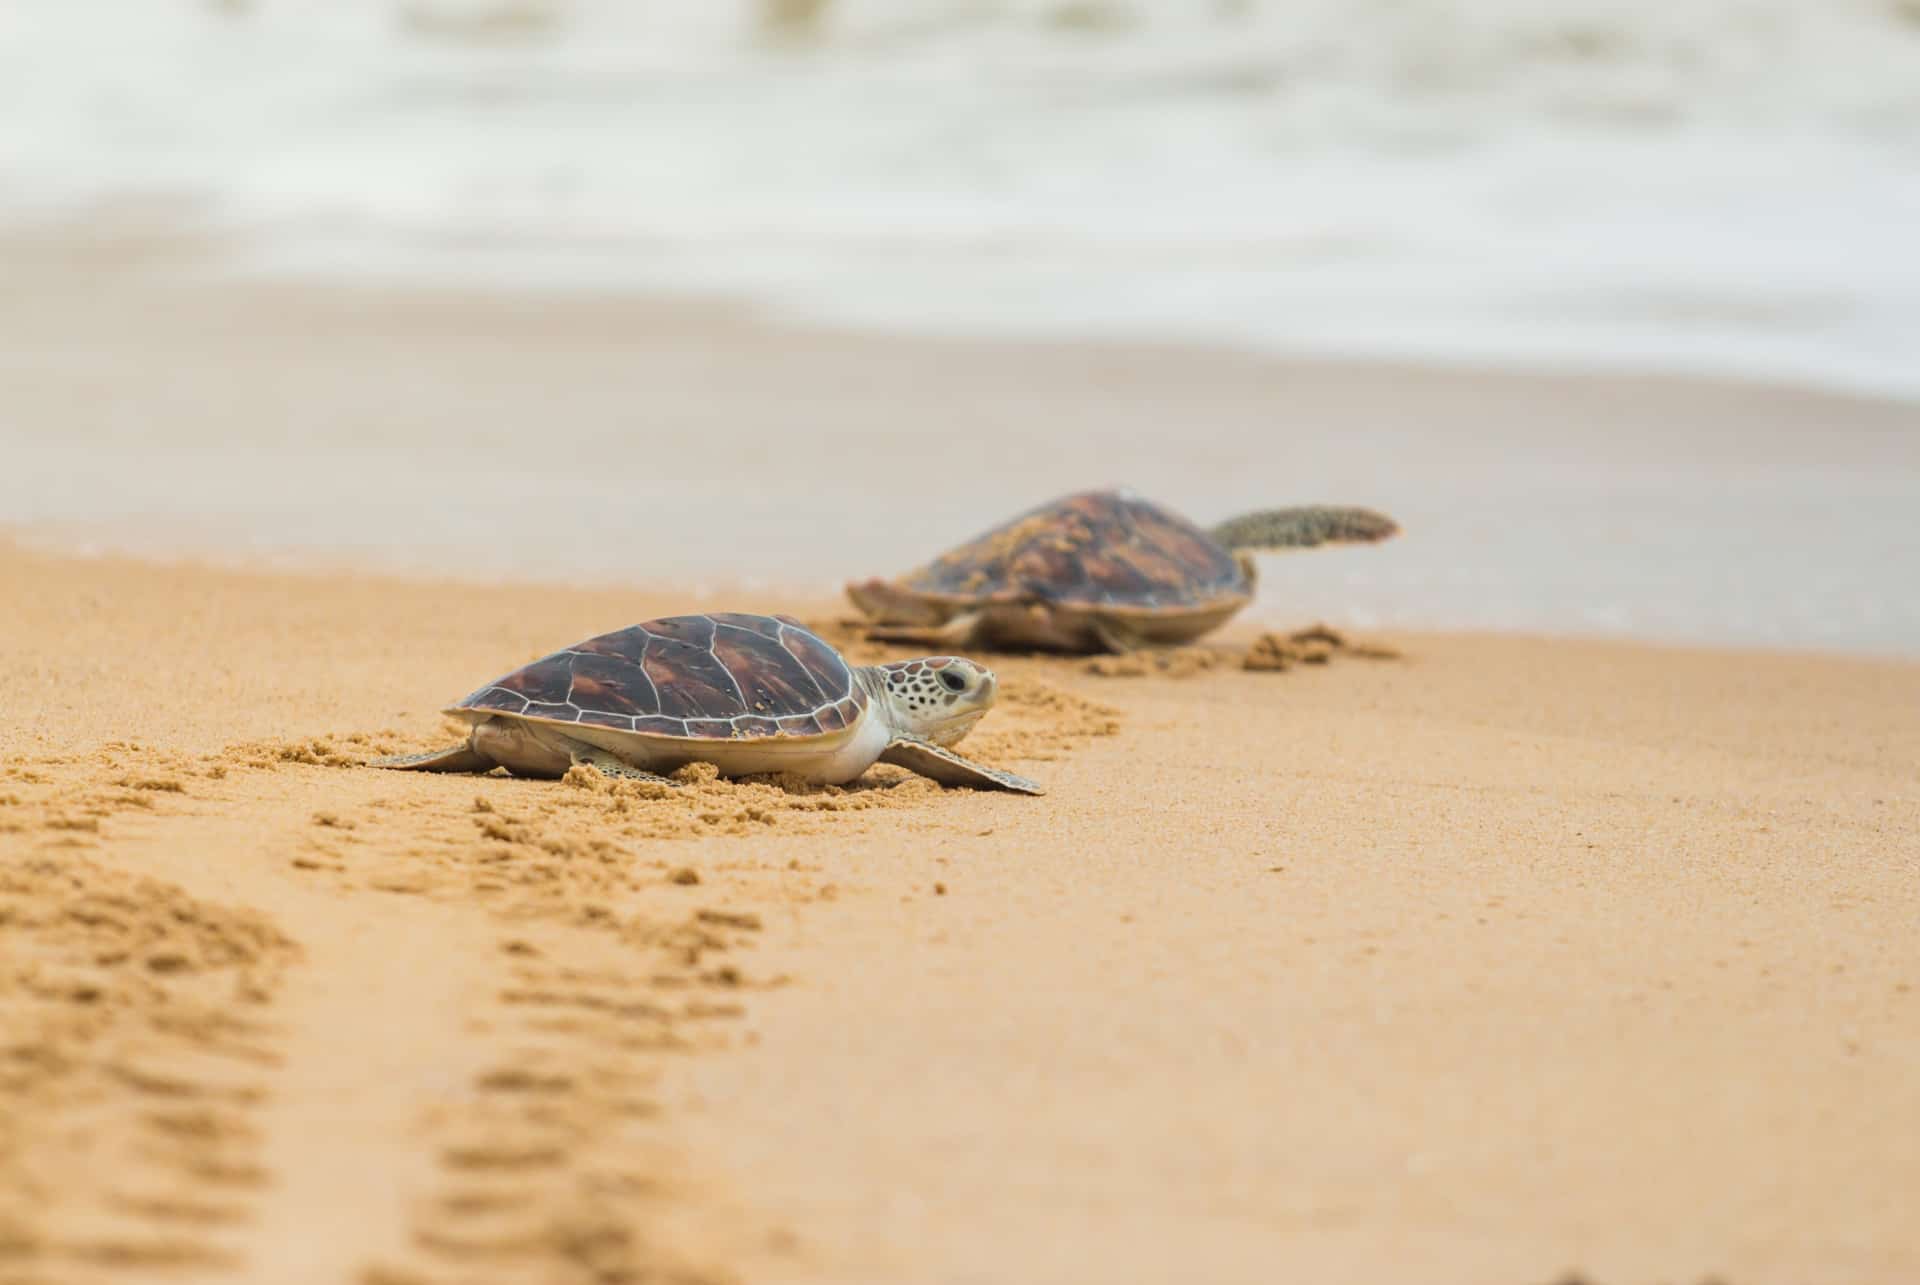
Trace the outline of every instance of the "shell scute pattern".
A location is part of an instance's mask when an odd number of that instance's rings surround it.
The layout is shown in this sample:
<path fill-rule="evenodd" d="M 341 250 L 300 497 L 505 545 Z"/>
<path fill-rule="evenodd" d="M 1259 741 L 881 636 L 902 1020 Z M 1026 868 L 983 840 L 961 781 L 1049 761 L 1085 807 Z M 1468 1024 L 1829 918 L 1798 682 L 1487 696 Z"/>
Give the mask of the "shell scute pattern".
<path fill-rule="evenodd" d="M 663 618 L 602 635 L 536 661 L 485 686 L 454 707 L 461 710 L 490 711 L 668 737 L 731 740 L 817 736 L 852 726 L 866 708 L 867 694 L 845 661 L 833 648 L 792 619 L 728 613 Z"/>
<path fill-rule="evenodd" d="M 609 654 L 581 651 L 568 656 L 572 677 L 571 702 L 583 710 L 609 711 L 642 708 L 658 699 L 654 684 L 642 666 L 635 666 Z"/>
<path fill-rule="evenodd" d="M 1076 495 L 1041 506 L 945 554 L 901 580 L 907 588 L 929 594 L 966 599 L 1147 607 L 1183 607 L 1247 595 L 1251 589 L 1236 558 L 1187 519 L 1131 493 L 1106 491 Z"/>
<path fill-rule="evenodd" d="M 491 686 L 516 694 L 529 701 L 550 699 L 548 693 L 567 691 L 571 677 L 569 660 L 562 654 L 556 654 L 537 661 L 495 681 Z"/>

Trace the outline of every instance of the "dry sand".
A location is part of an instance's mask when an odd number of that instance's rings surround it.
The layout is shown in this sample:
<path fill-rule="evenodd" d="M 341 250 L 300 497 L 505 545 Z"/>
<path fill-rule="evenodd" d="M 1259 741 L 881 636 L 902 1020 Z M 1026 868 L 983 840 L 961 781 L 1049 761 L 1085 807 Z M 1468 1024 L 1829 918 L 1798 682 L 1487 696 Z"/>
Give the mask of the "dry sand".
<path fill-rule="evenodd" d="M 845 792 L 694 781 L 682 789 L 387 774 L 358 766 L 369 755 L 436 744 L 440 703 L 555 645 L 710 599 L 662 587 L 696 578 L 805 587 L 909 562 L 1033 494 L 1131 476 L 1227 510 L 1277 498 L 1380 502 L 1414 533 L 1391 547 L 1274 563 L 1261 608 L 1465 602 L 1489 621 L 1557 620 L 1649 593 L 1747 639 L 1776 624 L 1858 647 L 1912 642 L 1912 408 L 1714 384 L 1375 371 L 1146 348 L 926 343 L 771 330 L 726 314 L 612 298 L 474 296 L 236 284 L 182 274 L 202 250 L 133 226 L 0 246 L 1 508 L 35 544 L 218 550 L 237 570 L 0 549 L 0 1283 L 113 1282 L 1271 1282 L 1533 1285 L 1572 1271 L 1598 1282 L 1871 1283 L 1920 1280 L 1920 664 L 1396 631 L 1389 660 L 1315 643 L 1261 644 L 1250 621 L 1216 647 L 1139 660 L 1001 662 L 1006 697 L 967 748 L 1047 781 L 1046 799 L 943 790 L 885 767 Z M 257 569 L 281 549 L 464 571 L 471 583 Z M 746 587 L 724 603 L 831 620 L 838 605 Z M 513 586 L 558 574 L 651 577 L 641 591 Z"/>
<path fill-rule="evenodd" d="M 942 790 L 883 767 L 857 790 L 808 794 L 705 781 L 667 798 L 623 784 L 393 775 L 356 766 L 367 754 L 434 743 L 438 703 L 553 645 L 681 605 L 646 593 L 495 587 L 0 554 L 0 1281 L 1030 1281 L 1540 1282 L 1576 1270 L 1597 1281 L 1898 1282 L 1920 1279 L 1920 781 L 1920 665 L 1471 636 L 1395 636 L 1402 658 L 1240 669 L 1246 634 L 1162 671 L 1105 676 L 1082 662 L 1013 660 L 977 751 L 1047 780 L 1046 799 Z M 832 605 L 766 601 L 819 619 Z"/>

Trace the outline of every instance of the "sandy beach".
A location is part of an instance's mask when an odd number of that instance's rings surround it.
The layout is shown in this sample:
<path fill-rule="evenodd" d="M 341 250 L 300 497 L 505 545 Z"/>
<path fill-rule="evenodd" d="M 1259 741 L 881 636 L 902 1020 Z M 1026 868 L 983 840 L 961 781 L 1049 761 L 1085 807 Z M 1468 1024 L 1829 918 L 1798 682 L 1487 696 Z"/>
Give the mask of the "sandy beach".
<path fill-rule="evenodd" d="M 1384 1280 L 1418 1262 L 1424 1281 L 1907 1281 L 1920 1269 L 1911 1209 L 1920 1187 L 1920 948 L 1915 947 L 1920 665 L 1471 635 L 1391 637 L 1403 656 L 1251 673 L 1234 665 L 1244 629 L 1190 676 L 1101 677 L 1080 661 L 1003 661 L 1007 696 L 971 744 L 1051 785 L 1044 800 L 946 790 L 879 768 L 856 790 L 817 795 L 707 782 L 671 799 L 502 778 L 393 776 L 357 764 L 442 737 L 435 704 L 561 640 L 676 606 L 649 594 L 218 569 L 10 550 L 0 556 L 10 606 L 0 627 L 5 1060 L 0 1086 L 0 1265 L 9 1280 L 552 1281 Z M 764 600 L 822 621 L 835 605 Z"/>
<path fill-rule="evenodd" d="M 1719 559 L 1734 524 L 1794 563 L 1782 619 L 1819 620 L 1823 592 L 1858 607 L 1847 643 L 1899 651 L 1910 601 L 1874 598 L 1915 556 L 1896 503 L 1912 479 L 1910 407 L 1740 385 L 1322 366 L 1195 350 L 903 341 L 769 328 L 724 310 L 613 298 L 435 294 L 188 279 L 194 246 L 120 234 L 14 244 L 1 379 L 12 527 L 0 571 L 0 1280 L 357 1282 L 1438 1282 L 1907 1282 L 1920 1275 L 1920 945 L 1919 662 L 1738 649 L 1368 625 L 1354 604 L 1419 591 L 1468 603 L 1566 581 L 1554 618 L 1621 559 Z M 948 790 L 884 767 L 846 791 L 692 780 L 679 789 L 379 773 L 364 760 L 447 740 L 439 708 L 484 679 L 587 635 L 684 609 L 790 610 L 867 659 L 901 654 L 858 641 L 831 584 L 907 562 L 1009 508 L 1014 494 L 1119 477 L 1228 505 L 1314 497 L 1381 502 L 1409 525 L 1392 546 L 1270 561 L 1258 609 L 1170 665 L 995 657 L 1005 694 L 966 748 L 1048 784 L 1044 799 Z M 1256 636 L 1325 619 L 1394 656 L 1242 669 Z M 1634 494 L 1643 507 L 1556 533 L 1556 504 Z M 1799 483 L 1857 502 L 1799 529 Z M 1315 430 L 1262 434 L 1280 406 Z M 1768 605 L 1757 578 L 1727 600 Z"/>
<path fill-rule="evenodd" d="M 1914 1285 L 1920 1278 L 1920 716 L 1920 2 L 1403 0 L 1313 6 L 1233 0 L 237 0 L 149 6 L 14 0 L 0 11 L 0 1285 Z M 544 752 L 557 780 L 383 771 L 375 761 L 466 744 L 446 706 L 541 657 L 660 616 L 786 612 L 862 665 L 957 649 L 980 661 L 857 680 L 801 640 L 817 675 L 717 672 L 683 650 L 642 682 L 593 646 L 545 671 L 611 753 L 621 691 L 672 689 L 709 730 L 753 728 L 805 684 L 879 703 L 837 753 L 970 772 L 898 737 L 996 702 L 958 748 L 1006 791 L 947 788 L 903 768 L 725 780 L 713 764 Z M 1209 590 L 1249 600 L 1198 645 L 1093 658 L 875 642 L 848 601 L 1042 504 L 1106 487 L 1173 513 L 1167 546 L 1105 517 L 1051 528 L 1017 596 L 1034 610 L 1112 569 L 1155 613 Z M 1138 622 L 1017 637 L 1139 640 Z"/>

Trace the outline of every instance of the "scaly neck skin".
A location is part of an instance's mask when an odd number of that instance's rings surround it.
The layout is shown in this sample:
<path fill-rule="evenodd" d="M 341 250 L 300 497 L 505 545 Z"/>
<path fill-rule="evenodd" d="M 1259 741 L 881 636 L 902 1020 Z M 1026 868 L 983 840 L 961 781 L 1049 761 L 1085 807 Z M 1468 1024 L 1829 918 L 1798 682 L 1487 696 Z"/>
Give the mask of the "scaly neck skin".
<path fill-rule="evenodd" d="M 904 724 L 889 691 L 885 672 L 879 666 L 861 666 L 854 669 L 855 678 L 867 691 L 873 715 L 893 734 L 913 734 Z"/>
<path fill-rule="evenodd" d="M 879 719 L 892 735 L 910 737 L 949 747 L 963 739 L 984 714 L 987 709 L 963 707 L 964 712 L 934 720 L 916 716 L 900 703 L 888 682 L 886 670 L 878 666 L 862 666 L 855 669 L 856 680 L 864 686 L 870 697 L 871 717 Z"/>

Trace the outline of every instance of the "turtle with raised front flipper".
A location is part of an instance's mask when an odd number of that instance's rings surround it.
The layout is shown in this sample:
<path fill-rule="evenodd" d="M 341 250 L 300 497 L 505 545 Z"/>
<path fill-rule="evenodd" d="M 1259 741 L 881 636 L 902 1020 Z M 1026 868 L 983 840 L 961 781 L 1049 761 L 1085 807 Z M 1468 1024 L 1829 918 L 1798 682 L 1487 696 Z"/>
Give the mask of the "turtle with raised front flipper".
<path fill-rule="evenodd" d="M 1126 489 L 1070 495 L 1027 512 L 895 580 L 873 579 L 847 586 L 848 597 L 870 619 L 873 638 L 948 646 L 1031 648 L 1077 652 L 1126 652 L 1140 647 L 1188 643 L 1221 625 L 1251 600 L 1257 573 L 1252 553 L 1384 540 L 1400 532 L 1395 521 L 1369 509 L 1337 506 L 1304 506 L 1254 512 L 1205 531 L 1185 518 Z"/>
<path fill-rule="evenodd" d="M 899 765 L 944 784 L 1042 794 L 1042 787 L 1024 777 L 966 759 L 952 750 L 996 701 L 994 673 L 962 656 L 939 656 L 854 668 L 830 645 L 790 617 L 717 613 L 656 619 L 576 644 L 490 682 L 444 712 L 472 725 L 466 741 L 441 750 L 374 761 L 374 766 L 419 771 L 480 773 L 501 767 L 518 776 L 556 778 L 582 763 L 611 776 L 665 781 L 663 774 L 693 762 L 712 763 L 726 776 L 788 773 L 824 785 L 851 782 L 877 761 Z"/>

